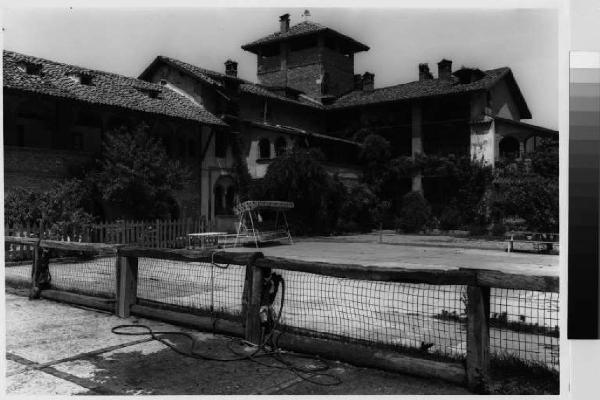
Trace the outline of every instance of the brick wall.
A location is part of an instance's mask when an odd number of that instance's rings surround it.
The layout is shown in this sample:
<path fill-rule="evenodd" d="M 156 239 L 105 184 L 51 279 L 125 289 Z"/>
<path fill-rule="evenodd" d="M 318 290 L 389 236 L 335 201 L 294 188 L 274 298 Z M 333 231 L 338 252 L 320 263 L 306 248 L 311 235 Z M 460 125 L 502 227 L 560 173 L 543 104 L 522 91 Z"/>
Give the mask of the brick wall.
<path fill-rule="evenodd" d="M 70 177 L 72 173 L 85 164 L 92 160 L 91 154 L 87 153 L 34 148 L 24 148 L 8 146 L 4 146 L 4 165 L 5 191 L 8 192 L 15 188 L 19 187 L 42 191 L 50 189 L 55 182 Z"/>

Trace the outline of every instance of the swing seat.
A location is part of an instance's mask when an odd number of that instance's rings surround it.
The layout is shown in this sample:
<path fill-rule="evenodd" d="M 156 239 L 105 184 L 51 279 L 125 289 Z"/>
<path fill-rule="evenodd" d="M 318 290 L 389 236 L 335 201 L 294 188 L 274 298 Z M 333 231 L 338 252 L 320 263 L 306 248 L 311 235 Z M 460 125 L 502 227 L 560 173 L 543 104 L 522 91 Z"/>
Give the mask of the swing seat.
<path fill-rule="evenodd" d="M 254 243 L 257 248 L 260 244 L 276 242 L 283 240 L 288 240 L 291 245 L 293 242 L 285 214 L 285 211 L 294 208 L 293 202 L 275 201 L 247 201 L 236 206 L 234 211 L 240 218 L 236 240 L 234 247 L 239 244 Z M 262 210 L 275 212 L 275 221 L 263 221 L 260 212 Z"/>

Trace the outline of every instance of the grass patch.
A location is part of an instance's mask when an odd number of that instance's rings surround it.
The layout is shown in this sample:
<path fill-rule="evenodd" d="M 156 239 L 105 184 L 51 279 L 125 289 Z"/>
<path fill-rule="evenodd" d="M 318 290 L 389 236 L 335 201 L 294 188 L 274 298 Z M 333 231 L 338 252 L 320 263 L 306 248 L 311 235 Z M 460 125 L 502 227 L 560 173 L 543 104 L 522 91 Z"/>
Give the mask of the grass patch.
<path fill-rule="evenodd" d="M 540 363 L 524 361 L 511 355 L 494 355 L 491 359 L 491 373 L 488 391 L 489 394 L 510 395 L 558 395 L 560 391 L 560 378 L 559 371 L 551 369 Z"/>

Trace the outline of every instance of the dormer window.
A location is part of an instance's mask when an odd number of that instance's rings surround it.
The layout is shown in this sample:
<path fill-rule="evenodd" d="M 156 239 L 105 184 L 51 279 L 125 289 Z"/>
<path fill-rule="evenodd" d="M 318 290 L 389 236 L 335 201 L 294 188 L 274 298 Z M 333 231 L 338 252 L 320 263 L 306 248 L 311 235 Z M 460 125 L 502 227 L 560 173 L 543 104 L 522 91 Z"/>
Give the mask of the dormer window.
<path fill-rule="evenodd" d="M 24 61 L 18 63 L 17 66 L 18 69 L 30 75 L 34 75 L 41 76 L 42 72 L 42 64 L 40 64 L 29 62 Z"/>
<path fill-rule="evenodd" d="M 71 72 L 66 75 L 73 81 L 77 83 L 89 86 L 93 85 L 92 81 L 93 77 L 91 74 L 84 73 L 80 72 Z"/>
<path fill-rule="evenodd" d="M 160 96 L 161 90 L 152 88 L 136 88 L 138 91 L 144 94 L 150 98 L 156 99 L 160 98 Z"/>

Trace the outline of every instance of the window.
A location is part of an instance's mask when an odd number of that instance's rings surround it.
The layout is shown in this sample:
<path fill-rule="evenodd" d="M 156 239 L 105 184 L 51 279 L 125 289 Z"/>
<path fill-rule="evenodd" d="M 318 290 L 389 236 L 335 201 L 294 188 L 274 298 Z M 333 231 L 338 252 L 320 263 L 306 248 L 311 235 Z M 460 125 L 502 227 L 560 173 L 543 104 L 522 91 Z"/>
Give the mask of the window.
<path fill-rule="evenodd" d="M 265 100 L 263 104 L 263 106 L 260 111 L 259 118 L 264 122 L 271 120 L 271 107 L 269 103 Z"/>
<path fill-rule="evenodd" d="M 92 75 L 87 73 L 79 72 L 67 72 L 66 75 L 72 80 L 77 83 L 90 86 L 93 85 L 92 80 Z"/>
<path fill-rule="evenodd" d="M 192 158 L 195 157 L 196 153 L 196 141 L 194 140 L 189 140 L 188 143 L 188 156 Z"/>
<path fill-rule="evenodd" d="M 79 132 L 74 132 L 72 135 L 72 149 L 75 150 L 82 150 L 83 148 L 83 137 L 81 133 Z"/>
<path fill-rule="evenodd" d="M 278 157 L 282 155 L 286 152 L 287 148 L 287 142 L 285 138 L 284 137 L 280 137 L 276 140 L 275 145 L 275 156 Z"/>
<path fill-rule="evenodd" d="M 259 159 L 270 159 L 271 157 L 270 141 L 268 139 L 264 138 L 259 141 Z"/>
<path fill-rule="evenodd" d="M 20 62 L 17 66 L 21 71 L 26 73 L 30 75 L 34 75 L 41 76 L 42 74 L 42 64 L 38 64 L 30 62 Z"/>
<path fill-rule="evenodd" d="M 222 131 L 216 131 L 215 134 L 215 157 L 221 158 L 225 158 L 227 153 L 228 143 L 227 136 L 226 132 Z"/>
<path fill-rule="evenodd" d="M 25 135 L 24 126 L 22 125 L 17 125 L 17 146 L 22 147 L 26 146 L 25 145 Z"/>
<path fill-rule="evenodd" d="M 186 154 L 185 141 L 186 140 L 180 139 L 178 141 L 178 154 L 180 158 L 184 158 Z"/>

